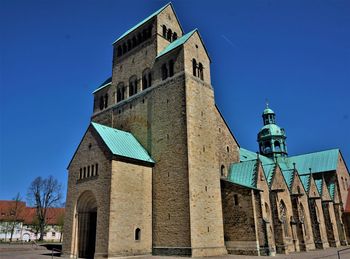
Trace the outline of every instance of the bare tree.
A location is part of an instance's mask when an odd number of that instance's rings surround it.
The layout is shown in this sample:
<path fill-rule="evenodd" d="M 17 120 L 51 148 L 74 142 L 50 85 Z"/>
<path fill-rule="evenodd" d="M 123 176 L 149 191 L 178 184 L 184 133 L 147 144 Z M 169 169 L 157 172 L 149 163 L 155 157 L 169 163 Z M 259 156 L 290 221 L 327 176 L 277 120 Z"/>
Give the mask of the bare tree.
<path fill-rule="evenodd" d="M 36 214 L 38 222 L 39 232 L 40 234 L 39 241 L 42 241 L 47 223 L 46 222 L 46 218 L 48 209 L 57 206 L 60 202 L 62 197 L 61 188 L 61 184 L 58 183 L 57 179 L 53 178 L 53 176 L 49 176 L 48 178 L 44 179 L 40 177 L 35 178 L 29 187 L 28 192 L 28 198 L 33 204 L 36 209 Z"/>
<path fill-rule="evenodd" d="M 14 202 L 12 207 L 11 207 L 9 212 L 10 216 L 10 220 L 9 224 L 10 230 L 10 242 L 12 242 L 12 240 L 15 228 L 20 224 L 20 220 L 22 220 L 21 218 L 24 207 L 24 205 L 22 201 L 19 193 L 17 193 L 17 194 L 13 199 Z"/>

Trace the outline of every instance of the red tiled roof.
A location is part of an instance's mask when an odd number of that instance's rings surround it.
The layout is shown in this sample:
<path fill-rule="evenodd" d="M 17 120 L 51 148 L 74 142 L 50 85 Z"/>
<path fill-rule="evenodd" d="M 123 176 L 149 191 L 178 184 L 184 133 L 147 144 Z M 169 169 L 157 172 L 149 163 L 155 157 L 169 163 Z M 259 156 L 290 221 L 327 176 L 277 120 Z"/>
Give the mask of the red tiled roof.
<path fill-rule="evenodd" d="M 348 189 L 348 193 L 347 200 L 345 205 L 345 209 L 344 212 L 346 213 L 350 213 L 350 186 Z"/>
<path fill-rule="evenodd" d="M 36 216 L 36 208 L 30 207 L 26 207 L 26 203 L 24 202 L 19 202 L 18 205 L 18 214 L 17 219 L 18 221 L 22 221 L 26 224 L 32 224 Z M 13 201 L 0 200 L 0 221 L 10 221 L 16 219 L 16 217 L 14 214 L 16 203 L 17 202 Z M 46 220 L 47 224 L 52 225 L 58 224 L 60 220 L 60 218 L 64 216 L 65 208 L 49 208 L 47 211 Z"/>

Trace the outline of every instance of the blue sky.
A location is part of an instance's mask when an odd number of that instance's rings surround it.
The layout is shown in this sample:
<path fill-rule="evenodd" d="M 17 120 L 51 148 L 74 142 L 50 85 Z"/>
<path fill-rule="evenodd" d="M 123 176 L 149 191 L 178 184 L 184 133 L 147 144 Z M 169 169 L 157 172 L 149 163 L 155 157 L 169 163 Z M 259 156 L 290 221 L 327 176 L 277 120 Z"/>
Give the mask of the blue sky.
<path fill-rule="evenodd" d="M 187 1 L 172 1 L 185 32 L 198 28 L 212 60 L 211 73 L 216 101 L 240 145 L 253 151 L 257 151 L 256 134 L 262 126 L 261 114 L 267 98 L 277 115 L 277 123 L 286 130 L 289 155 L 339 147 L 345 159 L 350 167 L 350 89 L 350 1 L 345 0 L 333 1 L 287 1 Z M 167 1 L 57 0 L 50 1 L 38 0 L 0 0 L 0 199 L 12 199 L 19 191 L 24 199 L 30 182 L 37 176 L 53 175 L 65 186 L 62 192 L 66 192 L 67 173 L 66 168 L 89 123 L 93 101 L 91 92 L 111 74 L 112 54 L 112 42 L 128 29 L 168 2 Z"/>

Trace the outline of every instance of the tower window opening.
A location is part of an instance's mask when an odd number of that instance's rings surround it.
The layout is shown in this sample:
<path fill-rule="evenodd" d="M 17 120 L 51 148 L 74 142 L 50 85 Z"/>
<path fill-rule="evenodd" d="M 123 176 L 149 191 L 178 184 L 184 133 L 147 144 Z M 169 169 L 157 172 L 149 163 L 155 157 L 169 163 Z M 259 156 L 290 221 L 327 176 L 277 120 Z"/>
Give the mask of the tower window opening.
<path fill-rule="evenodd" d="M 95 175 L 98 175 L 98 163 L 96 163 L 95 166 Z"/>
<path fill-rule="evenodd" d="M 162 80 L 165 80 L 168 76 L 168 70 L 166 64 L 163 64 L 161 68 Z"/>
<path fill-rule="evenodd" d="M 123 83 L 120 83 L 117 88 L 117 102 L 119 102 L 125 99 L 125 87 Z"/>
<path fill-rule="evenodd" d="M 147 68 L 143 71 L 142 76 L 142 89 L 144 90 L 151 86 L 152 77 L 151 74 L 151 70 L 148 68 Z"/>
<path fill-rule="evenodd" d="M 236 194 L 234 194 L 234 205 L 237 206 L 239 205 L 238 195 Z"/>
<path fill-rule="evenodd" d="M 172 77 L 174 74 L 174 62 L 175 61 L 171 60 L 169 62 L 169 77 Z"/>
<path fill-rule="evenodd" d="M 83 170 L 83 178 L 86 178 L 86 167 L 84 167 Z"/>
<path fill-rule="evenodd" d="M 137 45 L 137 41 L 135 35 L 132 39 L 132 46 L 134 49 Z"/>
<path fill-rule="evenodd" d="M 107 108 L 108 104 L 108 94 L 105 94 L 104 99 L 104 108 Z"/>
<path fill-rule="evenodd" d="M 87 177 L 90 177 L 90 166 L 88 166 L 87 169 Z"/>
<path fill-rule="evenodd" d="M 193 59 L 192 61 L 193 75 L 193 76 L 197 76 L 197 64 L 196 59 Z"/>
<path fill-rule="evenodd" d="M 127 49 L 129 52 L 132 48 L 132 43 L 130 39 L 128 39 L 127 42 Z"/>
<path fill-rule="evenodd" d="M 117 48 L 117 57 L 123 56 L 122 55 L 122 47 L 119 45 Z"/>
<path fill-rule="evenodd" d="M 275 141 L 274 144 L 275 150 L 276 152 L 280 152 L 281 150 L 280 142 L 279 141 Z"/>
<path fill-rule="evenodd" d="M 162 27 L 163 37 L 166 38 L 167 34 L 167 28 L 164 24 Z"/>
<path fill-rule="evenodd" d="M 221 177 L 226 177 L 225 168 L 225 166 L 223 165 L 221 165 L 220 173 Z"/>
<path fill-rule="evenodd" d="M 129 80 L 129 96 L 132 96 L 137 93 L 137 80 L 136 76 L 132 76 Z"/>
<path fill-rule="evenodd" d="M 137 42 L 138 44 L 142 43 L 142 37 L 141 33 L 138 33 L 137 36 Z"/>
<path fill-rule="evenodd" d="M 104 108 L 104 100 L 103 96 L 100 97 L 99 106 L 100 110 L 103 110 Z"/>
<path fill-rule="evenodd" d="M 177 34 L 178 33 L 174 32 L 172 37 L 172 41 L 173 41 L 177 40 L 178 36 L 177 38 Z"/>
<path fill-rule="evenodd" d="M 91 165 L 91 176 L 94 176 L 95 175 L 94 166 L 95 165 Z"/>
<path fill-rule="evenodd" d="M 139 241 L 141 238 L 141 232 L 140 228 L 136 228 L 135 233 L 135 241 Z"/>
<path fill-rule="evenodd" d="M 82 179 L 82 175 L 83 177 L 82 172 L 82 168 L 80 168 L 79 177 L 79 179 Z"/>
<path fill-rule="evenodd" d="M 204 78 L 203 71 L 203 67 L 202 63 L 199 63 L 198 68 L 198 76 L 202 81 Z"/>
<path fill-rule="evenodd" d="M 170 29 L 168 29 L 167 34 L 167 40 L 170 41 L 171 41 L 172 37 L 172 30 Z"/>
<path fill-rule="evenodd" d="M 122 47 L 123 49 L 123 53 L 124 55 L 127 51 L 127 47 L 126 43 L 123 43 Z"/>

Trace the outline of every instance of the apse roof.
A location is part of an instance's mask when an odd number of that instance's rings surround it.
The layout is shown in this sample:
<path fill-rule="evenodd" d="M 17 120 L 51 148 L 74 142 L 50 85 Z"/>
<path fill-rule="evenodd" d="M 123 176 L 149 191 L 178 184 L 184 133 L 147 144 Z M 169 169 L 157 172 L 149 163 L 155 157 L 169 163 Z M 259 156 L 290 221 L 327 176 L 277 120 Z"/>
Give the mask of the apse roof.
<path fill-rule="evenodd" d="M 131 133 L 123 131 L 113 128 L 102 125 L 97 123 L 91 122 L 91 124 L 100 136 L 109 149 L 113 154 L 118 156 L 130 158 L 146 162 L 154 163 L 154 161 L 148 153 Z"/>

